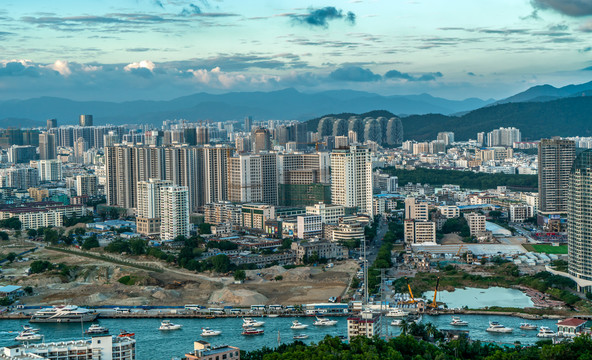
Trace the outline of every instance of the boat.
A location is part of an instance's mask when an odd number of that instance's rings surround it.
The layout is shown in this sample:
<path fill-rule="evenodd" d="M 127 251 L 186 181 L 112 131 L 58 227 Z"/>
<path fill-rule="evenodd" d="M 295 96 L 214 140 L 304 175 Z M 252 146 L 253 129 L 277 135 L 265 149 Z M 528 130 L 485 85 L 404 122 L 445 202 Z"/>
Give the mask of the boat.
<path fill-rule="evenodd" d="M 18 336 L 14 337 L 16 341 L 35 341 L 43 339 L 43 335 L 39 334 L 35 331 L 27 330 L 23 330 L 25 331 L 20 332 Z"/>
<path fill-rule="evenodd" d="M 461 320 L 460 317 L 452 317 L 452 322 L 451 320 L 450 325 L 457 326 L 468 326 L 468 322 L 466 321 Z"/>
<path fill-rule="evenodd" d="M 298 334 L 293 336 L 293 339 L 297 340 L 306 339 L 309 337 L 307 334 Z"/>
<path fill-rule="evenodd" d="M 530 323 L 523 323 L 520 325 L 520 329 L 525 330 L 537 330 L 538 328 L 539 327 L 535 325 Z"/>
<path fill-rule="evenodd" d="M 399 319 L 395 319 L 389 324 L 392 326 L 401 326 L 403 320 Z"/>
<path fill-rule="evenodd" d="M 92 322 L 98 317 L 98 313 L 89 309 L 80 307 L 73 305 L 66 305 L 62 306 L 55 306 L 42 309 L 34 313 L 29 321 L 32 323 L 55 323 L 74 322 L 78 323 L 83 322 Z"/>
<path fill-rule="evenodd" d="M 316 326 L 332 326 L 337 324 L 337 320 L 334 320 L 326 318 L 322 318 L 316 317 L 316 321 L 312 324 Z"/>
<path fill-rule="evenodd" d="M 251 328 L 244 328 L 241 334 L 244 335 L 250 336 L 251 335 L 260 335 L 264 334 L 264 330 L 263 329 Z"/>
<path fill-rule="evenodd" d="M 490 322 L 489 325 L 489 327 L 485 330 L 489 332 L 504 333 L 509 333 L 513 331 L 513 329 L 511 328 L 506 327 L 503 325 L 499 324 L 499 322 Z"/>
<path fill-rule="evenodd" d="M 260 327 L 264 325 L 265 323 L 266 322 L 256 320 L 251 318 L 243 318 L 243 328 Z"/>
<path fill-rule="evenodd" d="M 183 325 L 171 323 L 169 320 L 163 320 L 160 325 L 159 330 L 163 331 L 176 330 L 181 329 Z"/>
<path fill-rule="evenodd" d="M 41 329 L 31 327 L 30 325 L 23 325 L 23 331 L 28 331 L 37 332 Z"/>
<path fill-rule="evenodd" d="M 389 311 L 386 315 L 388 317 L 405 317 L 409 315 L 408 312 L 405 311 L 399 308 L 394 308 L 390 310 Z"/>
<path fill-rule="evenodd" d="M 202 331 L 201 336 L 217 336 L 221 334 L 222 332 L 218 330 L 213 330 L 207 327 L 206 328 L 202 328 Z"/>
<path fill-rule="evenodd" d="M 135 333 L 129 332 L 125 330 L 120 330 L 120 334 L 116 336 L 121 338 L 124 337 L 135 337 Z"/>
<path fill-rule="evenodd" d="M 543 326 L 541 326 L 538 333 L 537 332 L 537 337 L 544 338 L 550 338 L 555 337 L 558 335 L 556 333 L 552 331 L 549 327 Z"/>
<path fill-rule="evenodd" d="M 105 334 L 109 333 L 109 329 L 104 327 L 97 324 L 93 324 L 84 332 L 89 335 L 98 334 Z"/>
<path fill-rule="evenodd" d="M 421 314 L 417 319 L 413 320 L 412 321 L 416 324 L 417 324 L 421 323 L 422 319 L 422 318 Z"/>
<path fill-rule="evenodd" d="M 267 317 L 272 318 L 280 317 L 279 316 L 279 314 L 268 314 Z"/>
<path fill-rule="evenodd" d="M 308 328 L 309 325 L 301 323 L 297 320 L 294 320 L 292 323 L 291 329 L 295 330 L 300 329 L 304 329 Z"/>

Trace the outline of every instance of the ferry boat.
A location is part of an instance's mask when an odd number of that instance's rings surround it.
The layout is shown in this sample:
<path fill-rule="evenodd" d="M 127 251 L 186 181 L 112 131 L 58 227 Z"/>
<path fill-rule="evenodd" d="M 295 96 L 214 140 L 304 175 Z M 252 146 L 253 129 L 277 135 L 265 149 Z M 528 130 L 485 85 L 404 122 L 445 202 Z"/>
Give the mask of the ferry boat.
<path fill-rule="evenodd" d="M 29 322 L 34 323 L 51 323 L 74 322 L 78 323 L 83 322 L 92 322 L 98 317 L 98 313 L 94 311 L 73 305 L 67 305 L 63 306 L 55 306 L 48 308 L 41 309 L 33 314 Z"/>
<path fill-rule="evenodd" d="M 543 326 L 541 326 L 539 332 L 537 333 L 537 337 L 544 338 L 550 338 L 555 337 L 558 335 L 556 333 L 552 331 L 549 327 Z"/>
<path fill-rule="evenodd" d="M 304 329 L 308 328 L 308 325 L 306 324 L 301 323 L 297 320 L 294 320 L 292 323 L 291 329 L 295 330 L 300 329 Z"/>
<path fill-rule="evenodd" d="M 201 336 L 217 336 L 221 334 L 222 332 L 218 330 L 213 330 L 207 327 L 206 328 L 202 328 L 202 331 Z"/>
<path fill-rule="evenodd" d="M 326 318 L 322 318 L 316 317 L 316 321 L 313 324 L 313 325 L 318 326 L 332 326 L 337 324 L 337 320 L 328 319 Z"/>
<path fill-rule="evenodd" d="M 15 338 L 16 341 L 35 341 L 40 340 L 44 337 L 42 335 L 37 333 L 36 331 L 29 330 L 25 330 L 21 332 Z"/>
<path fill-rule="evenodd" d="M 489 327 L 485 330 L 489 332 L 502 333 L 509 333 L 513 331 L 513 329 L 500 324 L 498 323 L 500 322 L 490 322 L 489 325 Z"/>
<path fill-rule="evenodd" d="M 389 311 L 386 315 L 388 317 L 405 317 L 409 315 L 408 312 L 398 308 L 394 308 L 390 310 Z"/>
<path fill-rule="evenodd" d="M 403 320 L 399 319 L 395 319 L 389 324 L 392 326 L 401 326 Z"/>
<path fill-rule="evenodd" d="M 243 318 L 243 325 L 241 325 L 245 328 L 258 327 L 264 326 L 265 322 L 256 320 L 251 318 Z"/>
<path fill-rule="evenodd" d="M 248 336 L 253 335 L 260 335 L 264 334 L 264 330 L 263 329 L 251 328 L 244 328 L 241 334 L 244 335 Z"/>
<path fill-rule="evenodd" d="M 176 330 L 181 329 L 182 327 L 182 325 L 178 324 L 174 324 L 172 323 L 168 320 L 163 320 L 160 325 L 159 330 L 163 331 Z"/>
<path fill-rule="evenodd" d="M 297 340 L 306 339 L 309 337 L 307 334 L 298 334 L 293 336 L 293 339 Z"/>
<path fill-rule="evenodd" d="M 104 327 L 97 324 L 93 324 L 84 332 L 89 335 L 101 334 L 105 334 L 109 333 L 109 329 Z"/>
<path fill-rule="evenodd" d="M 536 330 L 539 328 L 535 325 L 530 323 L 523 323 L 520 325 L 520 329 L 525 330 Z"/>
<path fill-rule="evenodd" d="M 452 317 L 452 322 L 451 320 L 450 325 L 457 326 L 468 326 L 468 322 L 466 321 L 461 320 L 460 317 Z"/>

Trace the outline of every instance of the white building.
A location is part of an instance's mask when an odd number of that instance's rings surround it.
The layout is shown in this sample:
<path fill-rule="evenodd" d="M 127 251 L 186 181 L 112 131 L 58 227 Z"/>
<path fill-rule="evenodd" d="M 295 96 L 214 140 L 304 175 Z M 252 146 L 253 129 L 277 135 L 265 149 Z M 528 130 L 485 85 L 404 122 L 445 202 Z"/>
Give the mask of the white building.
<path fill-rule="evenodd" d="M 443 206 L 438 206 L 438 209 L 443 216 L 447 218 L 455 218 L 460 216 L 460 210 L 458 206 L 452 205 L 447 205 Z"/>
<path fill-rule="evenodd" d="M 335 205 L 329 204 L 319 203 L 312 206 L 306 206 L 306 215 L 317 215 L 321 217 L 322 223 L 327 224 L 337 224 L 341 218 L 345 215 L 345 210 L 344 206 L 340 205 Z"/>
<path fill-rule="evenodd" d="M 436 223 L 431 221 L 417 221 L 410 219 L 406 219 L 404 222 L 404 239 L 407 244 L 426 243 L 436 243 Z"/>
<path fill-rule="evenodd" d="M 380 313 L 376 312 L 368 311 L 363 311 L 357 316 L 352 316 L 347 319 L 348 331 L 348 341 L 351 341 L 354 337 L 359 336 L 363 336 L 368 338 L 372 338 L 380 335 L 381 323 L 381 318 Z"/>
<path fill-rule="evenodd" d="M 189 208 L 188 191 L 187 187 L 173 185 L 160 188 L 161 215 L 160 236 L 162 240 L 170 240 L 174 239 L 178 236 L 189 236 L 189 229 L 190 225 L 189 220 Z"/>
<path fill-rule="evenodd" d="M 510 219 L 511 222 L 522 222 L 525 220 L 534 216 L 534 210 L 533 206 L 525 205 L 511 205 L 509 209 Z"/>
<path fill-rule="evenodd" d="M 464 216 L 469 226 L 470 230 L 470 235 L 475 236 L 484 233 L 486 230 L 486 219 L 485 215 L 480 214 L 472 212 L 473 213 L 465 213 Z"/>
<path fill-rule="evenodd" d="M 137 183 L 137 188 L 138 200 L 136 212 L 136 218 L 137 232 L 146 235 L 156 235 L 160 234 L 161 217 L 162 212 L 161 197 L 161 189 L 166 186 L 171 186 L 172 182 L 167 180 L 151 179 L 148 181 L 141 181 Z"/>
<path fill-rule="evenodd" d="M 62 180 L 62 161 L 55 159 L 50 160 L 39 160 L 38 164 L 38 168 L 39 176 L 40 181 L 58 181 Z"/>
<path fill-rule="evenodd" d="M 307 215 L 303 216 L 297 216 L 297 237 L 301 239 L 307 239 L 317 237 L 321 237 L 323 228 L 322 225 L 322 217 L 318 215 Z"/>
<path fill-rule="evenodd" d="M 96 196 L 98 193 L 98 180 L 97 176 L 93 175 L 77 175 L 76 178 L 76 191 L 78 196 Z"/>
<path fill-rule="evenodd" d="M 357 207 L 359 213 L 373 217 L 373 205 L 372 201 L 373 193 L 373 185 L 371 152 L 367 147 L 357 146 L 350 146 L 350 149 L 336 149 L 331 154 L 331 194 L 333 203 L 347 207 Z"/>

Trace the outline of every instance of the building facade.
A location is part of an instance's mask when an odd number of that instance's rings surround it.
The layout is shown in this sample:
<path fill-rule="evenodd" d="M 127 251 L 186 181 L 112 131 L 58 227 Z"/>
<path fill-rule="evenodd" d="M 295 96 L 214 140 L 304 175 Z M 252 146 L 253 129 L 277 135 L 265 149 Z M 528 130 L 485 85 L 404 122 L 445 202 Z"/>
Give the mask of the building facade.
<path fill-rule="evenodd" d="M 341 205 L 346 207 L 357 208 L 359 213 L 373 217 L 373 188 L 372 165 L 370 150 L 368 148 L 360 146 L 350 146 L 349 149 L 336 149 L 331 154 L 331 198 L 333 204 Z"/>

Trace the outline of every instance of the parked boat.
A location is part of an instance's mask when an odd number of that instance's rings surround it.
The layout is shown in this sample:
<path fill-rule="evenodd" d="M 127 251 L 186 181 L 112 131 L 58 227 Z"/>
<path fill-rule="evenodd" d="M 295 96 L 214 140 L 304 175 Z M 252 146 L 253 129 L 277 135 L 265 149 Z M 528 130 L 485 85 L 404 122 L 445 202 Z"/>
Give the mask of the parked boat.
<path fill-rule="evenodd" d="M 308 328 L 308 325 L 306 324 L 301 323 L 297 320 L 294 320 L 292 323 L 291 329 L 295 330 L 300 329 L 304 329 Z"/>
<path fill-rule="evenodd" d="M 550 338 L 555 337 L 558 335 L 556 333 L 552 331 L 549 327 L 543 326 L 541 326 L 539 332 L 538 331 L 537 337 L 542 338 Z"/>
<path fill-rule="evenodd" d="M 279 314 L 268 314 L 267 317 L 272 318 L 280 317 L 279 316 Z"/>
<path fill-rule="evenodd" d="M 120 330 L 120 334 L 117 335 L 117 337 L 135 337 L 135 333 L 129 332 L 125 330 L 121 329 L 123 330 Z"/>
<path fill-rule="evenodd" d="M 525 330 L 537 330 L 538 328 L 539 327 L 533 324 L 527 323 L 523 323 L 520 325 L 520 329 Z"/>
<path fill-rule="evenodd" d="M 85 333 L 89 335 L 100 334 L 105 334 L 109 333 L 109 329 L 104 327 L 97 324 L 92 324 L 86 331 Z"/>
<path fill-rule="evenodd" d="M 241 334 L 244 335 L 250 336 L 251 335 L 260 335 L 264 334 L 264 330 L 263 329 L 251 328 L 244 328 Z"/>
<path fill-rule="evenodd" d="M 260 327 L 264 325 L 265 323 L 266 322 L 256 320 L 251 318 L 243 318 L 243 328 Z"/>
<path fill-rule="evenodd" d="M 466 321 L 461 320 L 460 317 L 452 317 L 452 322 L 451 320 L 450 325 L 457 326 L 468 326 L 468 322 Z"/>
<path fill-rule="evenodd" d="M 41 329 L 31 327 L 30 325 L 23 325 L 23 331 L 28 331 L 37 332 Z"/>
<path fill-rule="evenodd" d="M 489 327 L 485 330 L 489 332 L 502 333 L 509 333 L 513 331 L 513 329 L 500 324 L 497 322 L 490 322 L 489 325 Z"/>
<path fill-rule="evenodd" d="M 326 318 L 322 318 L 316 317 L 316 321 L 312 324 L 316 326 L 332 326 L 337 324 L 337 320 L 334 320 Z"/>
<path fill-rule="evenodd" d="M 78 323 L 83 322 L 92 322 L 98 317 L 98 313 L 94 311 L 73 305 L 67 305 L 65 306 L 55 306 L 42 309 L 34 313 L 29 321 L 32 323 L 51 323 L 74 322 Z"/>
<path fill-rule="evenodd" d="M 207 327 L 206 328 L 202 328 L 202 331 L 201 336 L 217 336 L 221 334 L 222 332 L 218 330 L 213 330 Z"/>
<path fill-rule="evenodd" d="M 390 325 L 393 326 L 401 326 L 403 321 L 404 320 L 399 319 L 395 319 L 391 321 Z"/>
<path fill-rule="evenodd" d="M 18 336 L 14 337 L 16 341 L 35 341 L 40 340 L 44 337 L 40 334 L 39 334 L 35 331 L 27 330 L 23 330 L 25 331 L 20 332 Z"/>
<path fill-rule="evenodd" d="M 307 334 L 298 334 L 293 336 L 293 339 L 297 340 L 306 339 L 309 337 Z"/>
<path fill-rule="evenodd" d="M 171 323 L 169 320 L 163 320 L 160 325 L 159 330 L 163 331 L 176 330 L 181 329 L 183 325 Z"/>
<path fill-rule="evenodd" d="M 394 308 L 390 310 L 389 311 L 386 315 L 388 317 L 405 317 L 409 315 L 409 313 L 399 308 Z"/>

